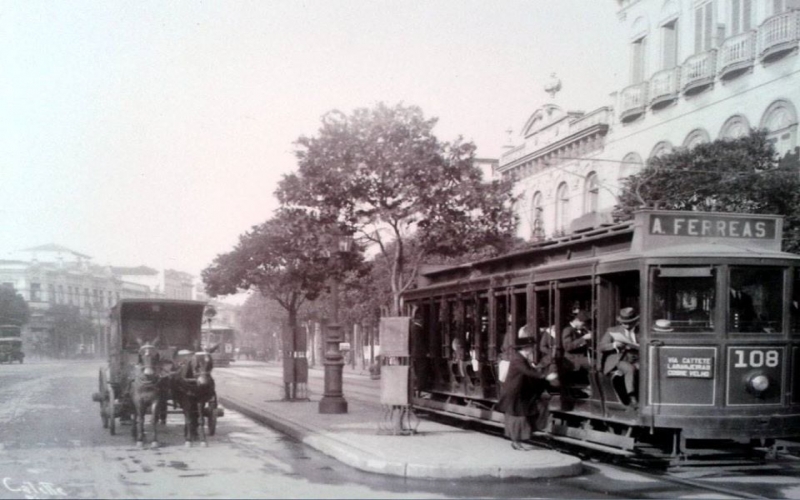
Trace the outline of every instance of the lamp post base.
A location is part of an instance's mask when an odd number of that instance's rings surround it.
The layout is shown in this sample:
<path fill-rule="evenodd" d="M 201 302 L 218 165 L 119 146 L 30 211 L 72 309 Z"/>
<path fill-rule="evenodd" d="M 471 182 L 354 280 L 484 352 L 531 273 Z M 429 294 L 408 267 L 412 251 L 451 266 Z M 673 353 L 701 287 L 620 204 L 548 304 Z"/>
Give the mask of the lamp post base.
<path fill-rule="evenodd" d="M 318 409 L 320 414 L 343 414 L 348 412 L 348 402 L 342 397 L 334 397 L 325 396 L 319 401 L 319 405 Z"/>

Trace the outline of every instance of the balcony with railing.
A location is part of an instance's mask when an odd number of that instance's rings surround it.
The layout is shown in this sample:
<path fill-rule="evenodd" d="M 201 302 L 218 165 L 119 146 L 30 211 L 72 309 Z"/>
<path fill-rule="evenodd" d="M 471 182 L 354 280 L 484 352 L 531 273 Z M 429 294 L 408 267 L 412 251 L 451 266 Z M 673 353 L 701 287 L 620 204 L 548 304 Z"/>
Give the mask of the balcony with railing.
<path fill-rule="evenodd" d="M 657 72 L 650 80 L 649 93 L 650 105 L 651 109 L 659 109 L 667 106 L 677 100 L 680 94 L 680 67 L 676 67 Z"/>
<path fill-rule="evenodd" d="M 724 80 L 732 79 L 753 68 L 755 58 L 756 30 L 745 32 L 728 38 L 723 42 L 718 54 L 718 72 L 721 79 Z"/>
<path fill-rule="evenodd" d="M 644 114 L 647 102 L 648 81 L 632 85 L 622 90 L 620 94 L 620 120 L 624 123 L 630 122 L 638 118 Z"/>
<path fill-rule="evenodd" d="M 798 48 L 798 40 L 800 37 L 800 10 L 792 10 L 771 17 L 767 19 L 759 26 L 758 33 L 758 37 L 759 57 L 762 62 L 768 62 L 781 57 Z"/>
<path fill-rule="evenodd" d="M 716 48 L 708 51 L 693 55 L 686 59 L 682 67 L 682 85 L 684 95 L 692 95 L 700 92 L 708 88 L 713 85 L 716 74 L 716 57 L 717 53 Z"/>

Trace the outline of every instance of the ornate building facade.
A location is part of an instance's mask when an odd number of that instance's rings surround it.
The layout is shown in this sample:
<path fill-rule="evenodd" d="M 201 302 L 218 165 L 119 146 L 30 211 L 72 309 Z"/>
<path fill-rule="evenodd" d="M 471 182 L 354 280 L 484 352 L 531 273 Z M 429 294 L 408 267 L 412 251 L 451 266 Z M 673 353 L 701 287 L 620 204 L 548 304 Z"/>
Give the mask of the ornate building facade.
<path fill-rule="evenodd" d="M 649 158 L 718 138 L 736 138 L 755 128 L 766 129 L 780 156 L 800 154 L 798 139 L 798 107 L 800 103 L 800 0 L 617 0 L 619 26 L 627 36 L 628 56 L 618 74 L 626 75 L 607 105 L 589 113 L 566 111 L 551 103 L 535 111 L 522 130 L 519 143 L 508 148 L 499 161 L 498 173 L 516 180 L 516 193 L 521 197 L 516 209 L 521 221 L 519 237 L 537 238 L 576 230 L 608 221 L 623 179 L 640 170 Z"/>
<path fill-rule="evenodd" d="M 58 245 L 50 244 L 30 248 L 20 251 L 11 259 L 0 260 L 0 285 L 13 289 L 23 297 L 28 304 L 31 314 L 28 324 L 23 327 L 23 338 L 27 352 L 70 357 L 80 351 L 87 354 L 105 352 L 110 329 L 109 310 L 120 298 L 137 298 L 160 297 L 192 299 L 194 288 L 191 275 L 171 270 L 162 272 L 143 266 L 132 268 L 95 265 L 89 256 Z M 90 322 L 94 328 L 81 334 L 79 339 L 65 340 L 54 338 L 54 324 L 57 312 L 69 309 Z M 167 297 L 166 289 L 175 297 Z"/>

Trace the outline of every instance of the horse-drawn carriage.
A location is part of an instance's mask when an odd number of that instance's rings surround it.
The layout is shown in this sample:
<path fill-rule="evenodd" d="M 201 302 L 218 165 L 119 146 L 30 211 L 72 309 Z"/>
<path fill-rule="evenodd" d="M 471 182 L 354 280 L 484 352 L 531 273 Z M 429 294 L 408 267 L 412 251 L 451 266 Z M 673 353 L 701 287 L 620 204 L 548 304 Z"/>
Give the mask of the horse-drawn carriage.
<path fill-rule="evenodd" d="M 150 412 L 153 423 L 153 445 L 157 446 L 156 422 L 165 423 L 170 402 L 173 409 L 180 407 L 185 417 L 185 436 L 187 444 L 198 438 L 198 427 L 204 443 L 206 422 L 210 436 L 215 434 L 217 418 L 224 413 L 218 406 L 213 379 L 210 375 L 213 364 L 210 354 L 211 349 L 200 351 L 202 314 L 206 303 L 196 301 L 159 299 L 122 299 L 111 311 L 111 331 L 108 347 L 108 366 L 101 368 L 99 374 L 99 391 L 93 395 L 93 400 L 100 403 L 100 413 L 104 428 L 108 428 L 112 435 L 116 433 L 117 419 L 133 423 L 132 433 L 137 443 L 144 444 L 144 416 Z"/>

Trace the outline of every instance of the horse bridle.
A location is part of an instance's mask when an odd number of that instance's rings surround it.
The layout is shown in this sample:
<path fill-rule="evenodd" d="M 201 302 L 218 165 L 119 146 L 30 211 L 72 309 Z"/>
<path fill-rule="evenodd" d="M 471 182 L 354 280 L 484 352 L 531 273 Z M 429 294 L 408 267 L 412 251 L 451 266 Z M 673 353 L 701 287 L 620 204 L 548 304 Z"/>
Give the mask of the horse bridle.
<path fill-rule="evenodd" d="M 140 347 L 139 352 L 139 356 L 142 366 L 141 379 L 148 382 L 154 383 L 158 381 L 159 377 L 157 370 L 156 364 L 159 360 L 158 350 L 154 345 L 147 344 Z M 149 366 L 146 360 L 150 361 Z"/>
<path fill-rule="evenodd" d="M 192 362 L 192 366 L 198 385 L 206 385 L 211 377 L 210 373 L 212 364 L 212 359 L 210 354 L 204 351 L 195 352 Z"/>

